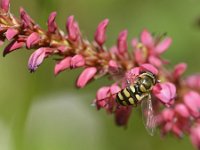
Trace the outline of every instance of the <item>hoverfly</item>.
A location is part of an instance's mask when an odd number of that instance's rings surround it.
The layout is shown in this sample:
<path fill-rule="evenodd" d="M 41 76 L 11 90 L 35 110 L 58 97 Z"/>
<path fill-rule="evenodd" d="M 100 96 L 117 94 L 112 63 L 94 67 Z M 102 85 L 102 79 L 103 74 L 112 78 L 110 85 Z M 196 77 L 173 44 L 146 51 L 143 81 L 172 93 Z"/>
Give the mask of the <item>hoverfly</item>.
<path fill-rule="evenodd" d="M 156 76 L 152 73 L 148 71 L 144 71 L 146 72 L 143 72 L 137 76 L 136 77 L 134 83 L 131 84 L 128 80 L 128 86 L 117 93 L 116 98 L 117 103 L 124 106 L 132 105 L 134 107 L 141 103 L 141 107 L 142 111 L 143 121 L 146 129 L 150 135 L 154 135 L 155 129 L 155 120 L 152 103 L 151 96 L 151 91 L 153 87 L 157 82 Z"/>
<path fill-rule="evenodd" d="M 144 71 L 135 77 L 134 81 L 132 84 L 128 79 L 127 82 L 127 86 L 116 94 L 116 102 L 121 105 L 124 106 L 131 106 L 135 107 L 139 104 L 141 104 L 142 116 L 144 125 L 148 133 L 152 136 L 153 136 L 155 132 L 156 122 L 153 109 L 151 97 L 151 91 L 155 84 L 158 82 L 156 77 L 152 72 L 148 71 Z"/>

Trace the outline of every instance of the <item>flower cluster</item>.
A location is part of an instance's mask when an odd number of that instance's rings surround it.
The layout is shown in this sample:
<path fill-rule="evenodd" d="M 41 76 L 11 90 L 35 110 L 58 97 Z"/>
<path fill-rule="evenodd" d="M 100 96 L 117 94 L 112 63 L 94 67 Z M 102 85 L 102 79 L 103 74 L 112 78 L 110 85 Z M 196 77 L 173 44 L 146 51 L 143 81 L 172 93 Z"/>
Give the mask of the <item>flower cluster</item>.
<path fill-rule="evenodd" d="M 31 55 L 28 62 L 28 68 L 32 73 L 38 68 L 47 57 L 56 56 L 56 62 L 53 74 L 57 75 L 61 72 L 70 69 L 83 68 L 82 72 L 75 83 L 78 88 L 84 88 L 90 81 L 107 75 L 109 79 L 113 80 L 113 84 L 101 87 L 97 92 L 95 100 L 93 102 L 98 110 L 103 108 L 110 114 L 114 114 L 117 125 L 123 126 L 127 125 L 132 110 L 132 106 L 122 106 L 115 101 L 115 96 L 119 91 L 127 86 L 126 81 L 134 81 L 135 77 L 144 71 L 151 71 L 160 81 L 156 84 L 151 92 L 153 104 L 157 118 L 156 122 L 163 136 L 170 132 L 180 138 L 185 134 L 190 136 L 192 142 L 199 150 L 200 148 L 200 88 L 200 75 L 197 74 L 184 78 L 182 76 L 188 66 L 184 62 L 176 65 L 172 71 L 164 67 L 169 63 L 160 56 L 170 47 L 172 40 L 170 37 L 158 36 L 154 36 L 145 28 L 141 33 L 140 38 L 133 38 L 131 50 L 128 50 L 127 37 L 128 33 L 127 30 L 120 32 L 115 45 L 110 48 L 106 48 L 105 44 L 106 38 L 106 31 L 109 21 L 108 19 L 103 20 L 98 26 L 94 35 L 94 41 L 90 42 L 82 36 L 79 26 L 72 15 L 66 21 L 66 33 L 60 30 L 56 22 L 56 12 L 51 13 L 47 21 L 47 30 L 42 29 L 27 13 L 23 8 L 20 8 L 20 18 L 18 19 L 10 13 L 9 7 L 10 3 L 9 0 L 1 0 L 0 17 L 0 46 L 7 40 L 9 44 L 5 48 L 3 52 L 3 56 L 21 48 L 34 49 L 34 51 Z"/>

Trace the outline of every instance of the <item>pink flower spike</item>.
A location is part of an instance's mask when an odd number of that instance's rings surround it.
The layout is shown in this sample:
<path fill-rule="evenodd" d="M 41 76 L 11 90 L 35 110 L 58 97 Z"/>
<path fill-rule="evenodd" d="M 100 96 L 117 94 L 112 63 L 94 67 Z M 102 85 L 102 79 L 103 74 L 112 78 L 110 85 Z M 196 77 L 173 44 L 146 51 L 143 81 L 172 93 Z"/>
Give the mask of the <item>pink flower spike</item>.
<path fill-rule="evenodd" d="M 93 78 L 97 71 L 98 70 L 94 67 L 89 67 L 87 68 L 82 72 L 78 78 L 77 83 L 76 82 L 77 87 L 82 88 Z"/>
<path fill-rule="evenodd" d="M 148 47 L 152 47 L 154 43 L 153 38 L 151 34 L 152 33 L 148 33 L 150 32 L 146 29 L 145 28 L 141 34 L 141 41 L 144 45 Z"/>
<path fill-rule="evenodd" d="M 41 48 L 40 48 L 33 53 L 32 54 L 29 59 L 28 63 L 28 67 L 30 71 L 30 72 L 34 72 L 43 61 L 46 55 L 46 49 L 48 48 L 43 48 L 45 47 Z"/>
<path fill-rule="evenodd" d="M 153 65 L 149 64 L 144 64 L 140 66 L 142 71 L 143 70 L 144 70 L 152 72 L 154 75 L 158 75 L 158 69 L 156 69 Z"/>
<path fill-rule="evenodd" d="M 76 41 L 79 35 L 79 31 L 78 24 L 75 22 L 74 17 L 75 16 L 70 16 L 67 20 L 66 28 L 68 32 L 69 39 L 73 41 Z"/>
<path fill-rule="evenodd" d="M 34 32 L 32 33 L 30 34 L 32 35 L 29 35 L 26 41 L 26 44 L 27 48 L 31 48 L 32 45 L 36 44 L 40 41 L 40 37 L 38 33 Z"/>
<path fill-rule="evenodd" d="M 174 78 L 177 79 L 184 73 L 187 67 L 187 64 L 183 63 L 179 63 L 181 64 L 176 65 L 174 69 L 173 74 Z"/>
<path fill-rule="evenodd" d="M 103 45 L 106 39 L 106 34 L 105 34 L 107 26 L 109 22 L 109 21 L 110 20 L 106 19 L 104 20 L 100 23 L 99 24 L 96 30 L 95 35 L 95 40 L 101 47 Z"/>
<path fill-rule="evenodd" d="M 121 32 L 118 37 L 117 46 L 119 51 L 120 52 L 118 53 L 123 55 L 127 50 L 127 36 L 128 32 L 129 31 L 125 30 Z"/>
<path fill-rule="evenodd" d="M 192 143 L 194 146 L 195 147 L 198 149 L 200 149 L 200 126 L 198 123 L 197 125 L 192 127 L 190 131 L 190 139 Z"/>
<path fill-rule="evenodd" d="M 10 7 L 10 0 L 1 0 L 1 8 L 6 12 L 8 12 Z"/>
<path fill-rule="evenodd" d="M 172 39 L 170 38 L 166 38 L 158 44 L 155 48 L 155 51 L 159 54 L 163 53 L 164 52 L 168 49 L 172 42 Z"/>
<path fill-rule="evenodd" d="M 56 12 L 52 12 L 49 16 L 48 21 L 48 32 L 53 33 L 57 30 L 57 25 L 55 21 L 57 13 Z"/>
<path fill-rule="evenodd" d="M 18 30 L 13 28 L 9 28 L 6 32 L 5 35 L 8 40 L 11 40 L 14 36 L 18 34 L 20 32 Z"/>
<path fill-rule="evenodd" d="M 171 101 L 175 98 L 176 94 L 176 89 L 175 85 L 169 82 L 167 82 L 160 84 L 156 84 L 153 89 L 153 93 L 162 103 L 166 104 L 170 104 Z"/>
<path fill-rule="evenodd" d="M 82 55 L 74 55 L 76 56 L 72 57 L 70 65 L 71 68 L 75 68 L 84 66 L 85 65 L 85 61 Z"/>
<path fill-rule="evenodd" d="M 57 75 L 62 71 L 66 70 L 66 69 L 70 68 L 71 58 L 72 57 L 67 57 L 63 59 L 55 65 L 54 70 L 54 74 Z"/>
<path fill-rule="evenodd" d="M 200 96 L 197 92 L 192 91 L 188 92 L 188 93 L 184 95 L 184 102 L 187 107 L 192 115 L 195 117 L 199 117 L 200 115 L 200 110 L 199 112 L 200 108 Z"/>
<path fill-rule="evenodd" d="M 13 41 L 5 47 L 4 52 L 3 50 L 3 55 L 4 57 L 9 53 L 13 51 L 23 47 L 25 44 L 24 42 L 20 42 L 15 40 Z"/>
<path fill-rule="evenodd" d="M 187 108 L 184 104 L 180 103 L 179 105 L 178 103 L 175 107 L 175 112 L 180 116 L 186 118 L 190 117 L 190 116 L 189 112 Z"/>

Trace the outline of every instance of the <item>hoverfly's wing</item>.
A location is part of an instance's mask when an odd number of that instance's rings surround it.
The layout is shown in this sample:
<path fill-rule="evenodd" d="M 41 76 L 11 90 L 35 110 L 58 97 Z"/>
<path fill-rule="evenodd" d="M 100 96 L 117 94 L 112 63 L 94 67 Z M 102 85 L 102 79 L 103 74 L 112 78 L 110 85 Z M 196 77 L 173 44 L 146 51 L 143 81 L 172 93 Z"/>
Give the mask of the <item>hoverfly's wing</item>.
<path fill-rule="evenodd" d="M 148 133 L 152 136 L 155 134 L 156 128 L 156 119 L 154 115 L 153 107 L 152 105 L 151 96 L 149 95 L 148 99 L 146 99 L 142 100 L 141 104 L 142 114 L 143 122 L 146 129 Z"/>

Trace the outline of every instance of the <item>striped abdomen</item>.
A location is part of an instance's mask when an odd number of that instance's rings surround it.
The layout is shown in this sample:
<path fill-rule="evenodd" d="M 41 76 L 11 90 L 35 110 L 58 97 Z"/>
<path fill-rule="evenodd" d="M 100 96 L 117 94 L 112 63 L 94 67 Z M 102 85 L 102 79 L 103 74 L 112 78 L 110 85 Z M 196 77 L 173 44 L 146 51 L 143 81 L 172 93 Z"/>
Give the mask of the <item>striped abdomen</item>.
<path fill-rule="evenodd" d="M 139 89 L 138 85 L 136 83 L 135 85 L 131 85 L 122 90 L 118 93 L 117 94 L 116 99 L 117 103 L 118 103 L 125 106 L 129 105 L 138 106 L 136 105 L 142 101 L 140 100 L 142 100 L 148 96 L 150 94 L 148 93 L 142 93 Z"/>

